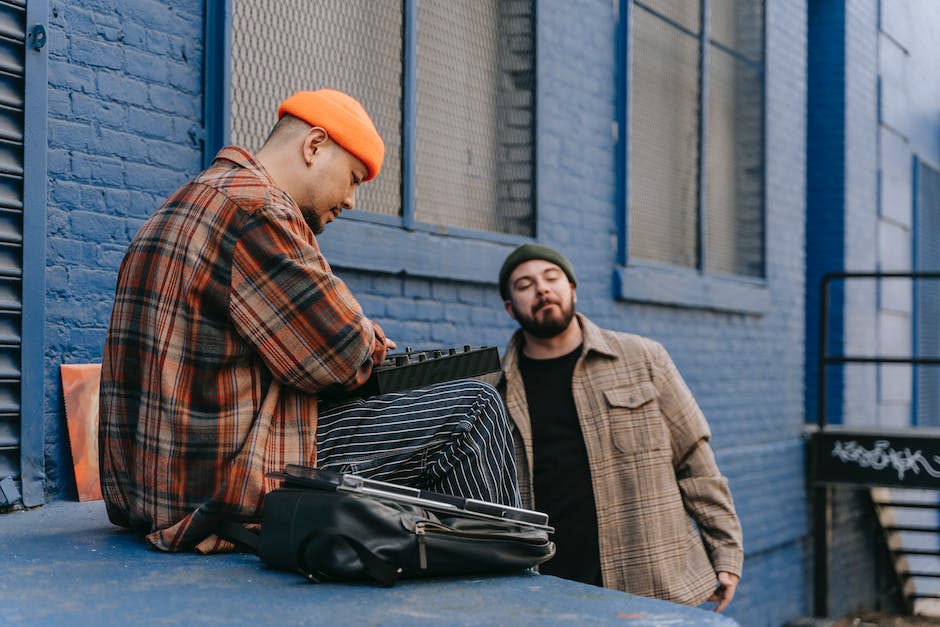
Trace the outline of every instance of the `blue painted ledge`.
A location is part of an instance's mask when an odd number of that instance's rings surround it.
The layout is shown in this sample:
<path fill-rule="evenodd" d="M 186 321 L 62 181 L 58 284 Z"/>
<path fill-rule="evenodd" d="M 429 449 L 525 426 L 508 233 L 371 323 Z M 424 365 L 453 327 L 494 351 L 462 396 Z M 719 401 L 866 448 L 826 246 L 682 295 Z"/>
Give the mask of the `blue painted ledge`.
<path fill-rule="evenodd" d="M 340 625 L 605 625 L 737 625 L 732 619 L 704 610 L 644 598 L 537 574 L 405 581 L 388 590 L 370 585 L 310 584 L 298 575 L 268 569 L 253 555 L 166 554 L 147 549 L 139 539 L 108 524 L 102 501 L 84 503 L 55 501 L 35 510 L 0 515 L 0 625 L 125 625 L 184 624 L 267 625 L 321 624 Z"/>

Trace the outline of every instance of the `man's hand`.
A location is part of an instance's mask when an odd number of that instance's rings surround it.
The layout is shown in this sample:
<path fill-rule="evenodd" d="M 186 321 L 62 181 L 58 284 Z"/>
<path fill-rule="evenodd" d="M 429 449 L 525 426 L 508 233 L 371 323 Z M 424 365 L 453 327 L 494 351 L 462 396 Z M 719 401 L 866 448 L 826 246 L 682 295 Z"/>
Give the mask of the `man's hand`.
<path fill-rule="evenodd" d="M 384 332 L 376 322 L 372 321 L 375 335 L 375 343 L 374 343 L 371 357 L 374 366 L 380 365 L 384 361 L 387 351 L 395 349 L 397 347 L 396 343 L 386 338 Z"/>
<path fill-rule="evenodd" d="M 728 572 L 718 572 L 717 577 L 720 584 L 713 594 L 706 601 L 719 603 L 714 609 L 715 612 L 721 612 L 728 606 L 733 597 L 740 578 L 739 576 Z"/>

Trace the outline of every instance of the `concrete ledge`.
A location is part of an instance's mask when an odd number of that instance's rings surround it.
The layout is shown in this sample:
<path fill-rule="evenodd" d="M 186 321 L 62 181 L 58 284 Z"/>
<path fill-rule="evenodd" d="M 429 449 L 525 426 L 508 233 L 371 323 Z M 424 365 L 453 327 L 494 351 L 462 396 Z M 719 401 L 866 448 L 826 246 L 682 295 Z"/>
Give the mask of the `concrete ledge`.
<path fill-rule="evenodd" d="M 148 549 L 136 536 L 108 524 L 102 501 L 82 503 L 56 501 L 36 510 L 0 515 L 0 623 L 7 625 L 130 625 L 177 624 L 277 625 L 325 623 L 344 625 L 482 625 L 611 624 L 636 626 L 657 625 L 737 625 L 733 620 L 704 610 L 643 598 L 537 574 L 405 581 L 389 589 L 363 584 L 309 584 L 301 576 L 269 569 L 252 555 L 223 555 L 167 554 Z"/>

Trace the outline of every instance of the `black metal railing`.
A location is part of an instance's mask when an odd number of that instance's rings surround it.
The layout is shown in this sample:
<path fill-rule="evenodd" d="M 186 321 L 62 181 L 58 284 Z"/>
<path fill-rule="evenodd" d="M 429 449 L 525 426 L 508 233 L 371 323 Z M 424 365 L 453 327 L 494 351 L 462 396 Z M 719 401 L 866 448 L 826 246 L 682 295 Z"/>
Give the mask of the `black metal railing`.
<path fill-rule="evenodd" d="M 940 357 L 897 357 L 828 355 L 830 300 L 830 286 L 833 282 L 855 279 L 867 279 L 879 281 L 883 279 L 940 279 L 940 271 L 932 272 L 850 272 L 828 273 L 823 276 L 821 282 L 820 307 L 820 322 L 818 351 L 817 423 L 820 430 L 826 427 L 827 387 L 826 365 L 855 363 L 882 364 L 940 365 Z"/>
<path fill-rule="evenodd" d="M 825 617 L 828 613 L 829 579 L 829 550 L 832 519 L 832 488 L 837 485 L 868 488 L 876 486 L 940 489 L 940 429 L 883 429 L 876 427 L 829 427 L 827 417 L 830 382 L 827 371 L 830 366 L 851 364 L 940 366 L 940 357 L 858 355 L 829 353 L 831 301 L 831 285 L 838 281 L 900 279 L 911 280 L 913 288 L 916 281 L 924 279 L 940 279 L 940 272 L 842 272 L 825 274 L 821 281 L 817 384 L 817 428 L 810 436 L 810 482 L 815 490 L 814 519 L 814 574 L 814 614 Z M 894 554 L 917 555 L 924 553 L 911 550 L 894 550 Z M 919 503 L 914 507 L 939 508 L 936 503 Z M 939 574 L 917 574 L 936 578 Z M 916 341 L 912 346 L 912 353 L 916 351 Z M 895 531 L 909 530 L 898 526 Z M 897 573 L 910 576 L 914 573 Z"/>

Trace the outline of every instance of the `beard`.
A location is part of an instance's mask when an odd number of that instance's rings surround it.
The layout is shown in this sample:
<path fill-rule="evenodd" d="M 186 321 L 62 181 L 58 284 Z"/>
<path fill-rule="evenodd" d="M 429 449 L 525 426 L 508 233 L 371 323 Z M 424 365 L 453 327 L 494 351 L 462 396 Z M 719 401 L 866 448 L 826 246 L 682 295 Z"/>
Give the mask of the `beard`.
<path fill-rule="evenodd" d="M 535 317 L 539 311 L 532 315 L 525 315 L 513 305 L 511 307 L 516 320 L 524 331 L 536 338 L 545 339 L 552 338 L 560 334 L 568 328 L 574 316 L 574 303 L 570 301 L 566 304 L 558 303 L 561 310 L 560 315 L 554 315 L 540 319 Z"/>
<path fill-rule="evenodd" d="M 323 232 L 324 228 L 324 223 L 322 219 L 319 215 L 310 215 L 305 217 L 305 221 L 310 229 L 312 230 L 315 235 L 319 235 Z"/>

